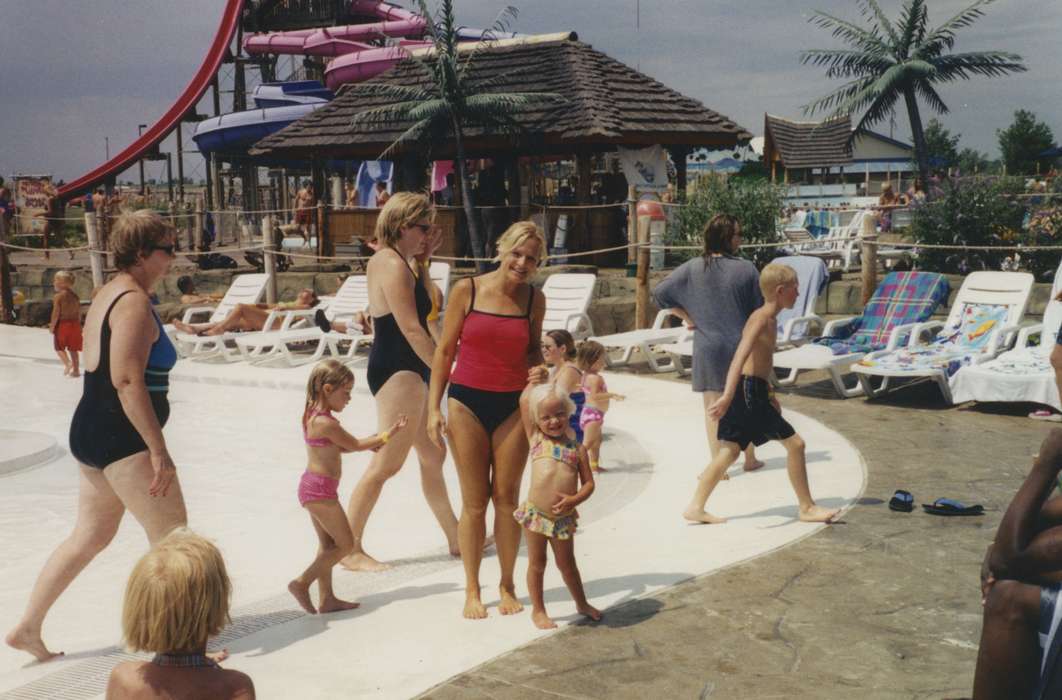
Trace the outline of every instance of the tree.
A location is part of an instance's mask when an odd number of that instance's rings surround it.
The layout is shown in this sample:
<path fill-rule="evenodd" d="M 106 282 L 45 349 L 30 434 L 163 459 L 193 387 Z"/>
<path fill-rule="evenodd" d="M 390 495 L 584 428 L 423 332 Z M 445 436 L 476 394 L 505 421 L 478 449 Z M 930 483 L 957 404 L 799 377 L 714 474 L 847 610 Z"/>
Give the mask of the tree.
<path fill-rule="evenodd" d="M 516 71 L 492 78 L 473 78 L 470 73 L 476 58 L 494 37 L 494 31 L 507 31 L 509 19 L 516 19 L 517 9 L 507 7 L 474 47 L 459 49 L 458 27 L 455 20 L 454 0 L 441 0 L 434 20 L 425 0 L 418 0 L 421 14 L 427 19 L 425 33 L 434 45 L 429 57 L 410 54 L 430 74 L 431 82 L 425 87 L 373 82 L 361 84 L 356 89 L 363 94 L 383 96 L 397 101 L 391 104 L 367 110 L 354 116 L 353 125 L 363 122 L 414 121 L 412 125 L 391 144 L 379 158 L 385 159 L 403 143 L 453 136 L 455 148 L 455 168 L 461 183 L 463 206 L 475 258 L 485 258 L 485 250 L 474 209 L 473 185 L 466 166 L 465 134 L 470 125 L 508 131 L 519 129 L 512 116 L 524 107 L 565 101 L 562 96 L 552 93 L 494 91 L 505 78 L 511 77 Z M 479 272 L 485 271 L 485 263 L 477 261 Z"/>
<path fill-rule="evenodd" d="M 923 182 L 928 182 L 929 160 L 919 108 L 919 98 L 937 113 L 946 114 L 949 110 L 936 90 L 936 85 L 974 76 L 998 77 L 1026 70 L 1019 55 L 999 51 L 952 53 L 957 31 L 971 25 L 984 14 L 984 8 L 994 0 L 978 0 L 934 30 L 928 30 L 927 0 L 905 0 L 899 19 L 891 23 L 875 0 L 858 0 L 867 28 L 822 12 L 814 12 L 809 21 L 824 29 L 831 29 L 834 37 L 841 39 L 852 48 L 811 50 L 801 53 L 801 63 L 825 67 L 827 77 L 849 79 L 841 87 L 804 107 L 807 114 L 832 109 L 831 117 L 864 112 L 852 136 L 867 130 L 890 115 L 897 101 L 903 100 L 908 114 L 919 172 Z"/>
<path fill-rule="evenodd" d="M 1021 109 L 1014 112 L 1014 120 L 1008 128 L 997 131 L 1001 154 L 1008 173 L 1017 174 L 1034 174 L 1039 166 L 1046 168 L 1050 166 L 1051 158 L 1038 158 L 1040 153 L 1053 146 L 1053 133 L 1048 125 L 1038 121 L 1032 112 Z"/>
<path fill-rule="evenodd" d="M 964 148 L 958 155 L 956 164 L 961 175 L 970 175 L 980 173 L 987 173 L 993 164 L 987 155 L 973 148 Z"/>
<path fill-rule="evenodd" d="M 956 164 L 959 156 L 958 145 L 961 135 L 952 136 L 949 130 L 945 128 L 939 120 L 931 118 L 925 128 L 924 135 L 926 146 L 926 152 L 930 165 L 937 168 L 947 168 Z"/>

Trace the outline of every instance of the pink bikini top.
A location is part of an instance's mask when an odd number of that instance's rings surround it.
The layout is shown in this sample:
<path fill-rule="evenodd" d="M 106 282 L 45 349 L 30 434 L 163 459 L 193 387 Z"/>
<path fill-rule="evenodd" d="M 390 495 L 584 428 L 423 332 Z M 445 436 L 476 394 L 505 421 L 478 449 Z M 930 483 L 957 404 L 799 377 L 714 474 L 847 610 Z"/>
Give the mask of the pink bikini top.
<path fill-rule="evenodd" d="M 530 455 L 532 460 L 547 458 L 562 462 L 578 472 L 580 462 L 579 455 L 579 442 L 573 439 L 567 441 L 562 445 L 538 432 L 530 449 Z"/>
<path fill-rule="evenodd" d="M 326 447 L 333 444 L 329 438 L 308 438 L 308 425 L 309 421 L 318 416 L 325 416 L 332 420 L 336 420 L 329 411 L 317 411 L 311 413 L 308 417 L 303 431 L 305 444 L 312 447 Z"/>

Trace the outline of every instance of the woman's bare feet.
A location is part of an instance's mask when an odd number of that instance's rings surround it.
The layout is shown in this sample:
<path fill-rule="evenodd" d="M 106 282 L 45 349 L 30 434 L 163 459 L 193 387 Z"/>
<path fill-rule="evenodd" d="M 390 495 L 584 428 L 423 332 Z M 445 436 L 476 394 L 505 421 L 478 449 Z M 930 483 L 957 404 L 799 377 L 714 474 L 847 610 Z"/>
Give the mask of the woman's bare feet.
<path fill-rule="evenodd" d="M 533 611 L 531 616 L 533 622 L 538 629 L 553 629 L 557 627 L 556 623 L 550 618 L 545 610 Z"/>
<path fill-rule="evenodd" d="M 80 371 L 72 370 L 71 370 L 68 375 L 69 377 L 73 378 L 77 378 L 81 376 L 81 375 Z"/>
<path fill-rule="evenodd" d="M 721 524 L 726 522 L 727 518 L 712 515 L 702 510 L 699 511 L 693 508 L 689 508 L 684 512 L 683 517 L 688 520 L 696 523 L 707 524 Z"/>
<path fill-rule="evenodd" d="M 514 591 L 510 590 L 503 586 L 499 586 L 500 595 L 499 610 L 503 615 L 509 615 L 518 613 L 523 610 L 523 606 L 516 597 Z"/>
<path fill-rule="evenodd" d="M 23 629 L 17 628 L 9 633 L 5 638 L 5 643 L 12 648 L 30 653 L 36 658 L 38 662 L 46 662 L 58 657 L 63 656 L 64 652 L 52 652 L 47 649 L 38 633 L 33 633 Z"/>
<path fill-rule="evenodd" d="M 302 584 L 293 579 L 288 585 L 288 589 L 303 610 L 310 614 L 316 614 L 317 612 L 312 603 L 309 593 L 309 586 Z"/>
<path fill-rule="evenodd" d="M 467 619 L 485 619 L 487 616 L 487 611 L 481 600 L 480 592 L 477 590 L 470 590 L 466 592 L 466 599 L 463 613 L 463 617 Z"/>
<path fill-rule="evenodd" d="M 346 601 L 332 596 L 322 600 L 318 608 L 318 612 L 324 614 L 334 612 L 352 610 L 361 607 L 359 602 Z"/>
<path fill-rule="evenodd" d="M 360 552 L 349 555 L 340 561 L 340 565 L 348 570 L 356 572 L 376 572 L 388 570 L 392 568 L 390 564 L 376 560 L 364 552 Z"/>
<path fill-rule="evenodd" d="M 830 523 L 834 522 L 839 513 L 839 509 L 829 509 L 816 505 L 812 505 L 808 507 L 800 509 L 799 520 L 806 522 L 815 522 Z"/>
<path fill-rule="evenodd" d="M 172 321 L 174 327 L 180 332 L 188 334 L 197 334 L 197 330 L 192 326 L 181 321 L 176 319 Z"/>
<path fill-rule="evenodd" d="M 603 615 L 601 611 L 588 604 L 582 605 L 577 605 L 577 612 L 589 618 L 594 621 L 599 621 L 602 619 Z"/>

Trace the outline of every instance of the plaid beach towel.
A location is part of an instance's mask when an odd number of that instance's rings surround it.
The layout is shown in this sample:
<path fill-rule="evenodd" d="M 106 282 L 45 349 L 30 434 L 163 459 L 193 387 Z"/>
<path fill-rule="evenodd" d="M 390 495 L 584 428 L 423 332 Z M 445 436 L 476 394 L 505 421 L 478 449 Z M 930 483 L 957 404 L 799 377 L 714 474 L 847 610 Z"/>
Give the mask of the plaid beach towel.
<path fill-rule="evenodd" d="M 861 316 L 840 329 L 841 333 L 837 336 L 819 338 L 812 342 L 829 347 L 834 355 L 875 351 L 885 348 L 893 328 L 901 325 L 926 321 L 940 304 L 946 301 L 950 292 L 950 286 L 946 278 L 939 273 L 908 271 L 904 272 L 890 272 L 879 285 L 865 307 Z"/>

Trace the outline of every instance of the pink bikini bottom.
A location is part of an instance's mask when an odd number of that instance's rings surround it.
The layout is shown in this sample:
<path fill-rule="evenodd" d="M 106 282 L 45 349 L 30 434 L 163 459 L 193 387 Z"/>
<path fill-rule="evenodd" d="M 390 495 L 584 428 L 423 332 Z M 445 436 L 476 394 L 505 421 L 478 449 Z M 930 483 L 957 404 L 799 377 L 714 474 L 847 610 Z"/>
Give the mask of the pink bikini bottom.
<path fill-rule="evenodd" d="M 584 405 L 580 414 L 579 423 L 580 429 L 585 431 L 587 424 L 595 422 L 603 422 L 604 413 L 596 408 Z"/>
<path fill-rule="evenodd" d="M 300 505 L 305 506 L 307 502 L 325 500 L 338 500 L 337 488 L 340 480 L 324 475 L 307 471 L 305 471 L 300 480 L 298 490 L 298 497 Z"/>

